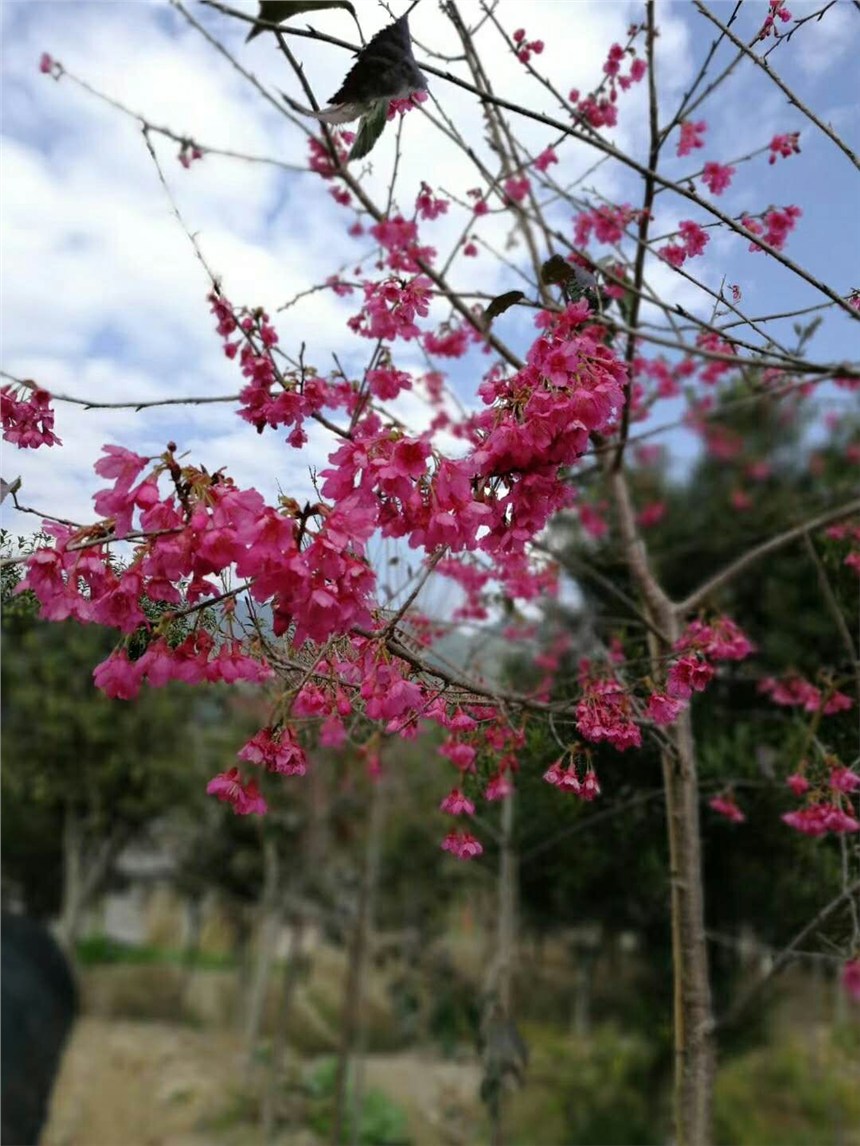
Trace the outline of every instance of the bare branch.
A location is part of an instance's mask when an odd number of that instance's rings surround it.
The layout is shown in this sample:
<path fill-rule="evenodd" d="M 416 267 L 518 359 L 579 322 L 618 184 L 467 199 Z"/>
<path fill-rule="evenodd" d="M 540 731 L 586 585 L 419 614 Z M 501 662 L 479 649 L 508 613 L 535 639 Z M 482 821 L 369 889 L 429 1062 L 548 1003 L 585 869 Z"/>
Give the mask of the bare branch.
<path fill-rule="evenodd" d="M 702 585 L 676 606 L 678 617 L 684 617 L 693 612 L 708 598 L 765 557 L 814 531 L 834 522 L 860 512 L 860 497 L 801 523 L 765 541 L 726 566 Z"/>
<path fill-rule="evenodd" d="M 770 969 L 755 982 L 742 992 L 724 1015 L 714 1023 L 713 1029 L 723 1029 L 734 1024 L 750 1004 L 778 973 L 791 961 L 801 944 L 839 909 L 860 895 L 860 880 L 857 880 L 844 889 L 838 896 L 827 905 L 806 925 L 800 930 L 775 959 Z"/>

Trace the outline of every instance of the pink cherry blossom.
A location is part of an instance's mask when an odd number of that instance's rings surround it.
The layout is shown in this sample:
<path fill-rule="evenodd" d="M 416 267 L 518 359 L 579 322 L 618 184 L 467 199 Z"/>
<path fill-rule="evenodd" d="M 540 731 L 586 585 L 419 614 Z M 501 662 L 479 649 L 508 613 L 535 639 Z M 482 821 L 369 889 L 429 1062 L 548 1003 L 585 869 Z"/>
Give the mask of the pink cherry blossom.
<path fill-rule="evenodd" d="M 51 446 L 63 444 L 54 432 L 54 412 L 50 406 L 50 394 L 42 388 L 16 387 L 7 385 L 0 388 L 0 419 L 3 429 L 3 439 L 23 449 L 36 449 L 43 445 Z"/>
<path fill-rule="evenodd" d="M 243 782 L 237 768 L 216 775 L 207 785 L 207 794 L 214 795 L 219 801 L 229 803 L 233 808 L 234 813 L 240 815 L 254 814 L 263 815 L 267 813 L 267 805 L 254 780 Z"/>
<path fill-rule="evenodd" d="M 850 794 L 860 789 L 860 776 L 850 768 L 841 765 L 831 768 L 828 784 L 833 790 L 844 793 Z"/>
<path fill-rule="evenodd" d="M 683 121 L 680 126 L 680 136 L 676 154 L 680 157 L 686 156 L 694 150 L 704 147 L 703 135 L 706 129 L 706 123 L 702 121 L 697 122 Z"/>
<path fill-rule="evenodd" d="M 723 165 L 713 162 L 705 162 L 701 178 L 713 195 L 718 196 L 728 189 L 736 171 L 735 167 L 728 165 Z"/>
<path fill-rule="evenodd" d="M 546 172 L 552 164 L 558 164 L 558 158 L 555 151 L 552 147 L 548 147 L 535 158 L 533 164 L 534 168 L 541 172 Z"/>
<path fill-rule="evenodd" d="M 110 698 L 128 700 L 134 699 L 138 694 L 143 678 L 143 669 L 139 661 L 130 661 L 126 651 L 122 650 L 113 653 L 93 670 L 94 684 Z"/>
<path fill-rule="evenodd" d="M 737 823 L 741 823 L 746 820 L 746 816 L 737 805 L 733 796 L 716 796 L 709 800 L 709 805 L 712 809 L 733 822 Z"/>
<path fill-rule="evenodd" d="M 803 796 L 810 788 L 810 784 L 808 779 L 801 773 L 794 773 L 786 778 L 786 784 L 795 796 Z"/>
<path fill-rule="evenodd" d="M 781 818 L 787 825 L 804 834 L 815 837 L 822 836 L 829 832 L 836 834 L 852 833 L 860 830 L 860 821 L 836 804 L 819 802 L 793 812 L 784 814 Z"/>
<path fill-rule="evenodd" d="M 520 176 L 510 176 L 504 183 L 504 189 L 508 197 L 514 202 L 521 202 L 526 196 L 530 188 L 530 182 L 527 176 L 522 175 Z"/>
<path fill-rule="evenodd" d="M 680 700 L 688 700 L 694 691 L 704 691 L 716 671 L 710 663 L 694 655 L 681 656 L 670 668 L 667 678 L 667 692 L 670 697 Z"/>
<path fill-rule="evenodd" d="M 588 769 L 585 774 L 582 781 L 579 794 L 582 799 L 587 802 L 591 802 L 600 794 L 601 790 L 596 774 L 592 769 Z"/>
<path fill-rule="evenodd" d="M 679 232 L 687 257 L 694 257 L 702 254 L 710 238 L 707 232 L 698 224 L 691 220 L 681 220 L 679 224 Z"/>
<path fill-rule="evenodd" d="M 769 144 L 770 155 L 768 161 L 770 165 L 774 164 L 779 157 L 787 158 L 794 154 L 800 154 L 799 139 L 799 132 L 780 134 L 775 135 L 771 140 Z"/>
<path fill-rule="evenodd" d="M 286 725 L 275 729 L 265 728 L 253 736 L 237 753 L 239 759 L 261 765 L 268 771 L 282 775 L 305 775 L 307 768 L 307 756 L 291 731 Z"/>
<path fill-rule="evenodd" d="M 433 220 L 446 213 L 449 206 L 449 200 L 436 197 L 432 194 L 431 189 L 427 183 L 422 182 L 420 191 L 416 199 L 416 210 L 420 218 L 427 220 Z"/>
<path fill-rule="evenodd" d="M 440 802 L 440 810 L 451 815 L 473 815 L 475 810 L 475 806 L 473 802 L 466 797 L 460 789 L 455 788 Z"/>
<path fill-rule="evenodd" d="M 454 831 L 446 836 L 441 845 L 442 849 L 448 851 L 457 858 L 466 860 L 478 857 L 483 853 L 483 847 L 478 839 L 468 832 Z"/>
<path fill-rule="evenodd" d="M 507 776 L 503 772 L 498 772 L 488 782 L 484 792 L 484 797 L 489 801 L 504 799 L 513 792 L 513 785 Z"/>
<path fill-rule="evenodd" d="M 576 795 L 581 795 L 582 789 L 582 783 L 579 778 L 575 764 L 572 760 L 565 766 L 563 761 L 567 758 L 563 757 L 553 763 L 544 775 L 544 780 L 563 791 L 571 792 Z"/>
<path fill-rule="evenodd" d="M 685 706 L 684 700 L 673 698 L 662 693 L 655 692 L 649 698 L 647 712 L 648 718 L 658 725 L 663 726 L 672 724 Z"/>

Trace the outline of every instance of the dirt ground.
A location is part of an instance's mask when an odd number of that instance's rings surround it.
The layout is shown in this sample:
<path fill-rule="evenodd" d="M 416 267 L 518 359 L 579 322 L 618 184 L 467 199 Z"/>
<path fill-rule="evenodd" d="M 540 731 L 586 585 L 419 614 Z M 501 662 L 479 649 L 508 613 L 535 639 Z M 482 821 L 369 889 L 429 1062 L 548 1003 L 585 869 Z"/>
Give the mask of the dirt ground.
<path fill-rule="evenodd" d="M 244 1146 L 263 1141 L 259 1131 L 241 1117 L 243 1068 L 240 1039 L 228 1033 L 163 1023 L 84 1017 L 79 1021 L 65 1054 L 41 1146 Z M 381 1090 L 405 1108 L 416 1146 L 463 1146 L 478 1141 L 478 1072 L 475 1064 L 441 1061 L 410 1052 L 392 1055 L 371 1055 L 365 1061 L 365 1085 Z M 295 1129 L 275 1139 L 284 1146 L 313 1146 L 318 1141 L 312 1133 Z"/>

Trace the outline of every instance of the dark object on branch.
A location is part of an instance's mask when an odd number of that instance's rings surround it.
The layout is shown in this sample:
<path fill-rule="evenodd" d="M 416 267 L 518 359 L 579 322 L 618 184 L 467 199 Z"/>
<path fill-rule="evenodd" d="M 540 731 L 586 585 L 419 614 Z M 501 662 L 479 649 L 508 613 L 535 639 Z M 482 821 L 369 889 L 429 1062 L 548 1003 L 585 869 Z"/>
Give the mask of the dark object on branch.
<path fill-rule="evenodd" d="M 304 107 L 282 93 L 289 106 L 295 110 L 330 125 L 340 125 L 359 119 L 358 130 L 347 161 L 363 158 L 369 153 L 384 130 L 391 100 L 403 100 L 427 89 L 428 85 L 413 56 L 407 16 L 404 15 L 377 33 L 366 47 L 359 52 L 355 63 L 325 110 L 315 111 Z"/>
<path fill-rule="evenodd" d="M 485 309 L 482 316 L 488 325 L 496 317 L 502 314 L 526 296 L 522 290 L 511 290 L 495 297 L 491 301 Z"/>
<path fill-rule="evenodd" d="M 361 32 L 353 5 L 347 0 L 260 0 L 257 19 L 267 23 L 255 25 L 248 34 L 246 43 L 268 29 L 267 24 L 280 24 L 294 16 L 334 8 L 343 8 L 350 12 Z"/>
<path fill-rule="evenodd" d="M 329 101 L 329 107 L 315 116 L 323 121 L 332 124 L 345 123 L 372 112 L 380 102 L 406 98 L 416 92 L 426 90 L 428 85 L 414 58 L 407 16 L 402 17 L 380 30 L 360 53 L 339 89 Z"/>
<path fill-rule="evenodd" d="M 561 289 L 565 303 L 577 302 L 580 298 L 585 298 L 592 310 L 601 313 L 612 301 L 601 289 L 595 272 L 596 268 L 592 263 L 591 268 L 568 260 L 557 254 L 553 254 L 541 266 L 541 281 L 547 285 L 558 285 Z"/>
<path fill-rule="evenodd" d="M 4 1146 L 36 1146 L 47 1115 L 51 1094 L 61 1059 L 63 1048 L 77 1012 L 77 992 L 69 966 L 58 945 L 44 928 L 30 919 L 4 912 L 0 924 L 2 1015 L 2 1128 L 0 1138 Z"/>
<path fill-rule="evenodd" d="M 524 1084 L 528 1057 L 528 1049 L 514 1021 L 508 1016 L 497 995 L 494 991 L 487 999 L 481 1024 L 479 1047 L 483 1068 L 480 1095 L 494 1121 L 499 1120 L 504 1092 L 514 1090 Z"/>

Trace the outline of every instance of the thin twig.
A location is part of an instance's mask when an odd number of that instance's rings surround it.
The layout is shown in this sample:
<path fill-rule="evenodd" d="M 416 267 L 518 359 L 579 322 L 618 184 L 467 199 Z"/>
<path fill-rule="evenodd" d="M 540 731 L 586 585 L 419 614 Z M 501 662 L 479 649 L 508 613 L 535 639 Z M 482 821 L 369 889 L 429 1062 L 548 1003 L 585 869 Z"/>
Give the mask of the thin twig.
<path fill-rule="evenodd" d="M 791 960 L 802 943 L 838 910 L 860 894 L 860 880 L 856 880 L 846 888 L 797 933 L 776 958 L 767 972 L 740 994 L 724 1016 L 715 1021 L 713 1029 L 723 1029 L 734 1024 L 749 1005 L 769 983 Z"/>
<path fill-rule="evenodd" d="M 712 13 L 701 0 L 694 0 L 695 6 L 700 13 L 720 30 L 735 46 L 742 53 L 764 71 L 769 78 L 787 97 L 790 103 L 794 106 L 837 146 L 855 167 L 860 171 L 860 161 L 855 153 L 830 126 L 824 123 L 796 94 L 769 65 L 766 59 L 759 56 L 741 40 Z"/>
<path fill-rule="evenodd" d="M 712 595 L 762 559 L 808 534 L 827 525 L 860 512 L 860 499 L 855 499 L 790 528 L 758 545 L 727 565 L 675 606 L 679 616 L 687 616 L 692 613 Z"/>

